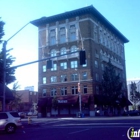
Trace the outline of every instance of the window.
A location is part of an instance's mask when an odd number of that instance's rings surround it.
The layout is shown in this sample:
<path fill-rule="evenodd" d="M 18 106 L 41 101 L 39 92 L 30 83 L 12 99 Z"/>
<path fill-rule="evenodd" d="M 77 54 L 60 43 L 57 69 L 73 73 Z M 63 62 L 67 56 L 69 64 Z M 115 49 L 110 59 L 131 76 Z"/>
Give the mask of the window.
<path fill-rule="evenodd" d="M 78 66 L 78 62 L 76 61 L 71 61 L 71 68 L 77 68 Z"/>
<path fill-rule="evenodd" d="M 96 94 L 99 94 L 99 86 L 96 86 Z"/>
<path fill-rule="evenodd" d="M 79 49 L 75 46 L 72 46 L 70 50 L 71 52 L 75 52 Z"/>
<path fill-rule="evenodd" d="M 83 93 L 86 94 L 87 94 L 87 85 L 84 85 L 83 89 Z"/>
<path fill-rule="evenodd" d="M 52 50 L 51 51 L 51 57 L 58 55 L 57 54 L 56 50 L 54 49 Z"/>
<path fill-rule="evenodd" d="M 65 28 L 63 27 L 61 28 L 60 29 L 60 43 L 62 43 L 66 42 L 66 35 Z"/>
<path fill-rule="evenodd" d="M 62 55 L 67 53 L 66 48 L 64 46 L 62 49 L 61 47 L 60 54 Z"/>
<path fill-rule="evenodd" d="M 18 112 L 10 112 L 10 114 L 14 117 L 19 117 L 19 116 Z"/>
<path fill-rule="evenodd" d="M 56 71 L 57 69 L 57 64 L 53 64 L 53 68 L 51 68 L 51 71 Z"/>
<path fill-rule="evenodd" d="M 96 77 L 96 81 L 99 81 L 99 76 L 96 72 L 95 79 Z"/>
<path fill-rule="evenodd" d="M 43 77 L 43 84 L 46 84 L 46 77 Z"/>
<path fill-rule="evenodd" d="M 66 75 L 61 75 L 61 82 L 63 82 L 67 81 L 67 79 Z"/>
<path fill-rule="evenodd" d="M 46 89 L 43 89 L 42 93 L 42 97 L 46 97 L 46 93 L 47 93 Z"/>
<path fill-rule="evenodd" d="M 51 82 L 57 82 L 57 77 L 55 76 L 51 76 Z"/>
<path fill-rule="evenodd" d="M 73 96 L 74 94 L 78 94 L 78 87 L 77 86 L 73 86 L 72 88 L 72 92 Z"/>
<path fill-rule="evenodd" d="M 70 41 L 75 41 L 76 39 L 76 30 L 75 25 L 71 25 L 70 28 Z"/>
<path fill-rule="evenodd" d="M 104 71 L 105 69 L 103 62 L 101 65 L 102 70 Z"/>
<path fill-rule="evenodd" d="M 86 59 L 86 64 L 83 64 L 82 67 L 87 67 L 87 61 Z"/>
<path fill-rule="evenodd" d="M 56 43 L 56 38 L 55 29 L 54 29 L 50 31 L 50 45 L 55 45 Z"/>
<path fill-rule="evenodd" d="M 87 79 L 87 72 L 83 72 L 82 75 L 82 79 L 85 80 Z"/>
<path fill-rule="evenodd" d="M 60 68 L 61 70 L 66 69 L 67 69 L 67 62 L 61 62 L 60 64 Z"/>
<path fill-rule="evenodd" d="M 100 38 L 99 39 L 101 44 L 103 44 L 102 31 L 100 29 L 100 37 L 99 35 Z"/>
<path fill-rule="evenodd" d="M 78 75 L 79 74 L 72 74 L 71 76 L 71 80 L 74 81 L 75 81 L 79 80 Z"/>
<path fill-rule="evenodd" d="M 97 43 L 98 42 L 98 38 L 97 31 L 97 27 L 98 26 L 94 25 L 94 39 Z"/>
<path fill-rule="evenodd" d="M 95 67 L 98 68 L 98 61 L 95 60 Z"/>
<path fill-rule="evenodd" d="M 55 88 L 51 89 L 51 96 L 56 96 L 57 92 Z"/>
<path fill-rule="evenodd" d="M 61 87 L 61 95 L 67 95 L 67 87 L 63 87 L 62 89 Z"/>
<path fill-rule="evenodd" d="M 46 65 L 44 65 L 42 66 L 43 72 L 46 72 Z"/>
<path fill-rule="evenodd" d="M 0 119 L 7 119 L 8 117 L 9 116 L 5 113 L 0 113 Z"/>

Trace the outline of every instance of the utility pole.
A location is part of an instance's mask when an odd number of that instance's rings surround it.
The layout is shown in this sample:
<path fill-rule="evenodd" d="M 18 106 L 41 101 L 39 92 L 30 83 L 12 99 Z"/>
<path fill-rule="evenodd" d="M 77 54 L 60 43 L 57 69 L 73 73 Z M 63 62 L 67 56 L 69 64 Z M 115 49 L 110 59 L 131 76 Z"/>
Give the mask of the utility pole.
<path fill-rule="evenodd" d="M 5 110 L 5 90 L 6 76 L 6 70 L 5 72 L 6 66 L 6 47 L 7 41 L 4 41 L 3 46 L 3 113 Z"/>
<path fill-rule="evenodd" d="M 2 109 L 4 113 L 5 110 L 5 89 L 6 83 L 5 85 L 6 81 L 6 46 L 9 40 L 10 40 L 24 28 L 30 23 L 30 22 L 25 25 L 19 30 L 14 34 L 6 41 L 4 41 L 3 46 L 3 103 L 2 104 L 3 108 Z"/>

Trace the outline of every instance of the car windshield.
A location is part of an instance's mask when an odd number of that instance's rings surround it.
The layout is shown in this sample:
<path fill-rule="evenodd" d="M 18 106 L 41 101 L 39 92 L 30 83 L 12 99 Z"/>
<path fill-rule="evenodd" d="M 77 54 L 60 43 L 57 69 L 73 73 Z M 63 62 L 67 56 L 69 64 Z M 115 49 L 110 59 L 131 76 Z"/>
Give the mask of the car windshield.
<path fill-rule="evenodd" d="M 10 112 L 10 114 L 14 117 L 19 117 L 18 113 L 16 112 Z"/>

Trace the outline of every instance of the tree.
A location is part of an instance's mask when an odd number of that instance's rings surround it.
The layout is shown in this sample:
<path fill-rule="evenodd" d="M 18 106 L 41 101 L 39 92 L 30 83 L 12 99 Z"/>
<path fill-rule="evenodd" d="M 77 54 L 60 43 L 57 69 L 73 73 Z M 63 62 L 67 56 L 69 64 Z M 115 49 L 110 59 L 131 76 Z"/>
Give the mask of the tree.
<path fill-rule="evenodd" d="M 15 73 L 15 68 L 13 69 L 7 69 L 10 68 L 13 63 L 15 60 L 16 59 L 9 54 L 9 53 L 11 49 L 9 50 L 7 50 L 6 53 L 6 77 L 5 82 L 6 80 L 6 85 L 7 85 L 15 81 L 16 79 L 14 75 Z M 3 67 L 4 63 L 3 58 L 4 54 L 3 56 L 4 53 L 2 48 L 2 51 L 0 53 L 0 83 L 4 84 L 3 83 L 3 77 L 4 71 Z M 3 28 L 5 23 L 2 21 L 0 21 L 0 43 L 4 42 L 1 40 L 4 35 L 4 31 Z"/>
<path fill-rule="evenodd" d="M 10 106 L 15 109 L 18 110 L 20 110 L 21 104 L 22 99 L 21 101 L 21 99 L 22 95 L 17 94 L 16 90 L 17 91 L 18 88 L 19 90 L 20 86 L 18 83 L 19 82 L 15 82 L 13 85 L 12 92 L 13 92 L 14 100 L 10 102 Z"/>
<path fill-rule="evenodd" d="M 52 107 L 53 107 L 56 112 L 58 108 L 58 101 L 56 95 L 52 100 Z M 56 114 L 55 113 L 55 115 L 56 115 Z"/>
<path fill-rule="evenodd" d="M 57 97 L 54 97 L 52 100 L 52 106 L 54 109 L 56 111 L 58 107 L 58 102 Z"/>
<path fill-rule="evenodd" d="M 101 98 L 100 100 L 102 101 L 102 105 L 107 105 L 111 107 L 113 107 L 119 104 L 121 104 L 120 101 L 121 103 L 122 91 L 122 82 L 120 78 L 120 74 L 116 74 L 115 69 L 115 67 L 111 64 L 111 60 L 110 59 L 107 65 L 103 74 L 103 79 L 101 83 L 101 87 L 102 93 L 100 96 Z"/>
<path fill-rule="evenodd" d="M 129 87 L 131 87 L 130 94 L 130 99 L 134 104 L 134 109 L 136 109 L 136 105 L 140 100 L 140 94 L 137 90 L 137 87 L 135 82 L 131 82 L 131 86 Z"/>
<path fill-rule="evenodd" d="M 0 19 L 0 43 L 2 43 L 2 40 L 1 40 L 4 35 L 4 31 L 3 28 L 5 23 L 3 21 L 2 22 L 0 17 Z"/>

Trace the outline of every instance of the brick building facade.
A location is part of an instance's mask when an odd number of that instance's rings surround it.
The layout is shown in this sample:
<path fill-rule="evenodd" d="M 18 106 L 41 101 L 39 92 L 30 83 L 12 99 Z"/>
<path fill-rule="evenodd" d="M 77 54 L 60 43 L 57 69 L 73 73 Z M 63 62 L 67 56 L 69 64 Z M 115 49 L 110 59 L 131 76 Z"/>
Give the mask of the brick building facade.
<path fill-rule="evenodd" d="M 51 107 L 51 101 L 56 95 L 58 102 L 58 108 L 56 112 L 59 115 L 74 115 L 78 112 L 79 108 L 79 101 L 77 85 L 80 80 L 81 88 L 81 95 L 82 111 L 87 115 L 94 116 L 94 94 L 99 94 L 99 85 L 102 79 L 103 71 L 110 57 L 112 63 L 116 69 L 116 73 L 120 73 L 123 80 L 124 81 L 123 86 L 124 90 L 126 87 L 126 75 L 125 60 L 124 43 L 128 43 L 128 39 L 121 34 L 108 20 L 104 17 L 92 6 L 88 6 L 83 8 L 48 17 L 43 17 L 39 19 L 32 21 L 32 24 L 38 27 L 38 41 L 39 39 L 38 49 L 39 59 L 54 57 L 50 60 L 53 60 L 53 68 L 47 69 L 45 61 L 39 63 L 39 83 L 38 88 L 40 101 L 39 106 L 41 106 L 41 112 L 44 114 L 49 114 L 53 115 L 55 111 Z M 79 55 L 78 51 L 82 49 L 86 50 L 86 64 L 82 65 L 79 64 Z M 72 52 L 76 52 L 77 53 L 68 54 Z"/>

